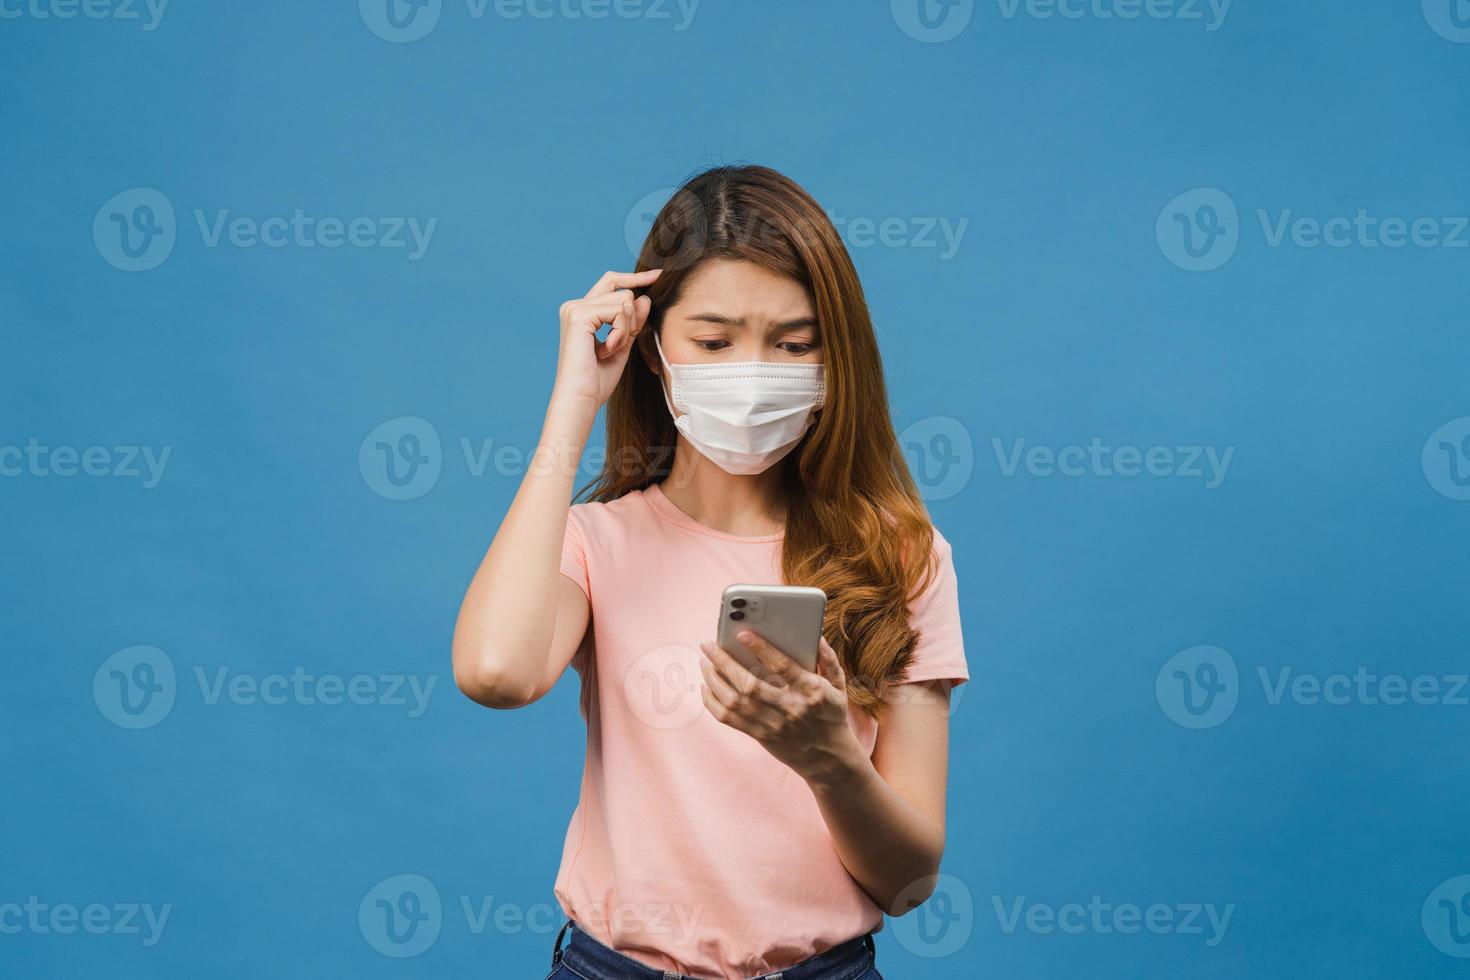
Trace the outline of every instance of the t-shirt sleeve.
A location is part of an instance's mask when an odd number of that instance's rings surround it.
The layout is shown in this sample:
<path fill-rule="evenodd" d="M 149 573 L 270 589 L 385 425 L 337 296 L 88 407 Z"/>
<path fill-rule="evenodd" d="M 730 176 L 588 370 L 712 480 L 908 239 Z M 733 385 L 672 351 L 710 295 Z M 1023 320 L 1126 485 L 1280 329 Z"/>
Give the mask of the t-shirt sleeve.
<path fill-rule="evenodd" d="M 969 679 L 961 627 L 957 581 L 950 544 L 936 529 L 934 535 L 934 551 L 937 567 L 933 578 L 925 590 L 910 605 L 910 626 L 921 633 L 911 663 L 903 682 L 912 682 L 948 679 L 955 686 Z"/>
<path fill-rule="evenodd" d="M 575 582 L 590 599 L 590 582 L 587 563 L 586 540 L 581 524 L 581 508 L 575 505 L 570 509 L 563 543 L 560 565 L 561 573 Z"/>

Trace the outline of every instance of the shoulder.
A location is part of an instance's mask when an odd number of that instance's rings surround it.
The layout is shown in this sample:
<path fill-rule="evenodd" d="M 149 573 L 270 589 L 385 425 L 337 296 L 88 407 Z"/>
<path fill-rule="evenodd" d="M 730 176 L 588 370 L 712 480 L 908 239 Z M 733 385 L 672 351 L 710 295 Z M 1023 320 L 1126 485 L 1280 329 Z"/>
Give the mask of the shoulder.
<path fill-rule="evenodd" d="M 609 502 L 589 501 L 573 504 L 569 512 L 569 526 L 574 527 L 585 537 L 602 541 L 623 534 L 647 522 L 654 516 L 641 490 L 636 490 Z"/>
<path fill-rule="evenodd" d="M 943 562 L 952 561 L 953 551 L 951 543 L 941 532 L 937 526 L 931 524 L 933 539 L 933 554 L 936 560 Z"/>
<path fill-rule="evenodd" d="M 916 550 L 922 549 L 927 541 L 930 559 L 948 559 L 952 553 L 951 543 L 922 507 L 906 508 L 900 511 L 889 507 L 878 507 L 879 522 L 883 534 L 898 542 L 905 561 L 913 560 Z"/>
<path fill-rule="evenodd" d="M 932 537 L 927 563 L 915 585 L 916 592 L 911 594 L 911 611 L 920 611 L 929 607 L 939 598 L 955 589 L 955 569 L 951 542 L 944 536 L 938 528 L 931 525 Z"/>
<path fill-rule="evenodd" d="M 953 565 L 953 545 L 935 524 L 929 523 L 927 529 L 929 533 L 927 561 L 930 581 L 940 576 Z M 905 548 L 909 555 L 913 555 L 914 549 L 923 548 L 921 535 L 911 535 Z"/>

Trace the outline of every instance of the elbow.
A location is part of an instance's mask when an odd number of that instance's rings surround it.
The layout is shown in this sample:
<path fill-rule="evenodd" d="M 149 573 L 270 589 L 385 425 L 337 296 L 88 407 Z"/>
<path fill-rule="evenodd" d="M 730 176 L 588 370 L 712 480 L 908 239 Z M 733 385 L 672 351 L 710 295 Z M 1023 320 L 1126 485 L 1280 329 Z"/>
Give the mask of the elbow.
<path fill-rule="evenodd" d="M 456 657 L 454 668 L 455 684 L 463 694 L 480 705 L 499 710 L 508 710 L 523 707 L 535 701 L 539 695 L 534 683 L 481 658 L 465 663 Z"/>
<path fill-rule="evenodd" d="M 935 893 L 940 880 L 940 861 L 942 854 L 942 846 L 918 870 L 919 872 L 906 885 L 896 892 L 874 896 L 875 901 L 888 917 L 901 917 L 922 905 Z"/>
<path fill-rule="evenodd" d="M 894 918 L 901 917 L 924 904 L 934 893 L 938 880 L 937 869 L 935 873 L 927 874 L 917 879 L 904 889 L 893 895 L 879 896 L 878 904 L 886 915 Z"/>

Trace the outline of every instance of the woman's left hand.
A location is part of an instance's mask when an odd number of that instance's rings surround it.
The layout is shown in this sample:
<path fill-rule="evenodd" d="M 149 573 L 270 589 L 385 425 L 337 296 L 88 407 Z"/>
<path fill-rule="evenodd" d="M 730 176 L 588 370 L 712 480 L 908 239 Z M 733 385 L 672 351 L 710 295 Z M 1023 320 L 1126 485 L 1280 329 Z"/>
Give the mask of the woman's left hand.
<path fill-rule="evenodd" d="M 758 677 L 713 642 L 700 644 L 706 658 L 701 664 L 704 681 L 700 691 L 706 707 L 717 720 L 758 740 L 772 755 L 809 781 L 829 779 L 856 763 L 863 753 L 849 722 L 844 673 L 836 655 L 825 639 L 821 639 L 816 670 L 811 672 L 748 629 L 736 636 L 768 670 L 769 680 Z"/>

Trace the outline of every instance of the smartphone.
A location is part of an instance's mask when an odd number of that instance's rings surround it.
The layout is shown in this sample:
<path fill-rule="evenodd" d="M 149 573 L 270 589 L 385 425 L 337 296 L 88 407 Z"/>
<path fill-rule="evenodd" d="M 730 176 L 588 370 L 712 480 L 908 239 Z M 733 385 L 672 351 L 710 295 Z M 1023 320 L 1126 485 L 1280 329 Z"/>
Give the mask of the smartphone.
<path fill-rule="evenodd" d="M 749 628 L 808 670 L 816 669 L 827 595 L 819 588 L 803 586 L 732 584 L 724 591 L 717 631 L 717 644 L 759 677 L 767 672 L 756 656 L 735 638 L 741 629 Z"/>

